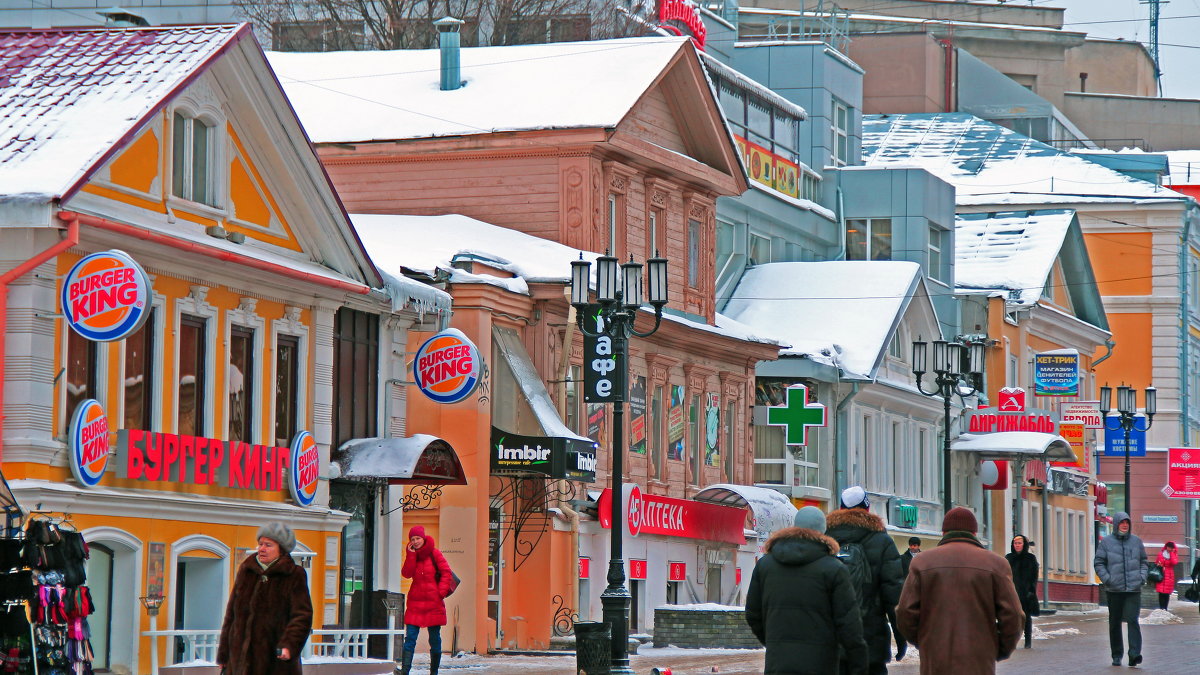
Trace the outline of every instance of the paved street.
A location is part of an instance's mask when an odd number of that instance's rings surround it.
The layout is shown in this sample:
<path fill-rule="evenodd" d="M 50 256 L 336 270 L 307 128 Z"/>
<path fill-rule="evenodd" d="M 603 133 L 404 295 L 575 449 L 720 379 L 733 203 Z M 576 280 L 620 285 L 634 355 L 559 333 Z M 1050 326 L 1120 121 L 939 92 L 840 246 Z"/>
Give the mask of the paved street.
<path fill-rule="evenodd" d="M 1091 612 L 1067 612 L 1034 620 L 1038 633 L 1031 650 L 1019 649 L 1013 658 L 998 665 L 998 674 L 1025 675 L 1043 673 L 1058 675 L 1088 675 L 1125 672 L 1111 667 L 1107 639 L 1107 610 L 1102 608 Z M 1158 675 L 1191 675 L 1200 672 L 1200 613 L 1196 604 L 1174 603 L 1170 609 L 1184 623 L 1142 625 L 1145 661 L 1141 668 Z M 696 675 L 715 672 L 731 675 L 762 673 L 763 651 L 659 649 L 644 646 L 632 660 L 633 669 L 640 674 L 649 673 L 652 667 L 670 666 L 674 675 Z M 526 675 L 530 673 L 550 673 L 565 675 L 573 672 L 574 658 L 561 656 L 499 657 L 467 656 L 444 661 L 442 670 L 448 672 L 483 672 L 499 675 Z M 889 666 L 889 674 L 915 674 L 919 672 L 919 655 L 912 654 L 902 663 Z M 1142 614 L 1144 623 L 1151 612 L 1144 610 Z"/>

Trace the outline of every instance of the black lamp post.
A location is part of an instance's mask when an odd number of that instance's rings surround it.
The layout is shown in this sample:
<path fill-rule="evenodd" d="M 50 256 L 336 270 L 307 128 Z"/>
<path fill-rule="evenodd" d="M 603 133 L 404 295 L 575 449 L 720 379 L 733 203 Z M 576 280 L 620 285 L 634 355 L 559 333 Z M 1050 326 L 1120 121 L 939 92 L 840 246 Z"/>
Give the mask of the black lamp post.
<path fill-rule="evenodd" d="M 922 378 L 927 371 L 927 343 L 919 339 L 912 343 L 912 365 L 918 391 L 925 396 L 942 397 L 944 404 L 943 474 L 943 501 L 944 513 L 952 509 L 952 488 L 950 422 L 951 401 L 954 395 L 967 396 L 974 394 L 982 383 L 985 341 L 948 342 L 943 340 L 932 340 L 934 382 L 937 388 L 928 392 L 921 386 Z"/>
<path fill-rule="evenodd" d="M 1144 416 L 1137 414 L 1137 391 L 1123 384 L 1117 388 L 1118 400 L 1118 414 L 1116 418 L 1117 426 L 1109 426 L 1109 415 L 1111 408 L 1112 388 L 1106 385 L 1100 388 L 1100 411 L 1104 420 L 1105 428 L 1112 431 L 1123 430 L 1124 436 L 1124 455 L 1125 511 L 1132 519 L 1130 472 L 1130 439 L 1132 430 L 1146 431 L 1151 427 L 1153 417 L 1156 412 L 1156 389 L 1150 386 L 1145 389 L 1145 403 Z M 1137 417 L 1142 417 L 1145 425 L 1137 427 Z"/>
<path fill-rule="evenodd" d="M 578 328 L 584 334 L 593 337 L 607 336 L 612 342 L 612 353 L 625 376 L 619 382 L 628 383 L 628 340 L 630 336 L 647 337 L 660 327 L 663 307 L 668 303 L 667 280 L 667 261 L 656 254 L 647 261 L 649 293 L 647 300 L 654 309 L 655 322 L 650 330 L 642 332 L 633 327 L 643 302 L 642 287 L 642 264 L 631 260 L 618 266 L 618 258 L 606 254 L 597 258 L 596 288 L 599 311 L 595 316 L 598 322 L 588 327 L 590 274 L 591 263 L 581 258 L 571 262 L 571 304 L 576 308 Z M 607 576 L 608 585 L 601 596 L 602 614 L 611 631 L 611 674 L 616 675 L 632 675 L 628 652 L 628 617 L 631 596 L 626 586 L 623 555 L 623 507 L 624 403 L 627 397 L 626 384 L 612 396 L 614 416 L 611 473 L 611 507 L 610 558 Z"/>

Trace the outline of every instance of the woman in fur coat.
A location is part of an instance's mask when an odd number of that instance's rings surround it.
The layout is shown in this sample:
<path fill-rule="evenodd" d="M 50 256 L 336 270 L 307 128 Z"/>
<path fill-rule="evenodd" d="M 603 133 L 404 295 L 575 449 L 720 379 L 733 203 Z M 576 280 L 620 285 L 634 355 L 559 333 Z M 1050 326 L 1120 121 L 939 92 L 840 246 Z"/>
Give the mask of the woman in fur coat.
<path fill-rule="evenodd" d="M 239 567 L 222 626 L 216 661 L 226 675 L 298 675 L 302 673 L 300 654 L 310 634 L 313 613 L 306 571 L 294 562 L 290 554 L 296 543 L 295 536 L 289 527 L 281 523 L 270 523 L 259 528 L 257 552 L 246 559 Z"/>
<path fill-rule="evenodd" d="M 410 529 L 409 538 L 402 570 L 402 576 L 413 580 L 405 599 L 404 622 L 407 628 L 402 654 L 402 675 L 409 675 L 421 626 L 426 628 L 430 647 L 430 675 L 437 675 L 442 655 L 440 629 L 448 622 L 444 600 L 453 590 L 453 573 L 443 554 L 436 547 L 434 539 L 427 535 L 423 526 L 415 526 Z"/>

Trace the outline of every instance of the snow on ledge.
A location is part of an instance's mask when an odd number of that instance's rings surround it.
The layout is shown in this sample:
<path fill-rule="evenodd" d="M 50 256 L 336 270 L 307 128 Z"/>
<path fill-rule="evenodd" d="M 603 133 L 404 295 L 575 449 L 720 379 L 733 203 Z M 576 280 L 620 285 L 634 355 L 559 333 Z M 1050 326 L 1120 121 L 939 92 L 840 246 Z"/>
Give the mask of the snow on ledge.
<path fill-rule="evenodd" d="M 746 609 L 742 606 L 730 605 L 726 605 L 715 603 L 693 603 L 695 604 L 666 605 L 662 605 L 655 608 L 655 611 L 664 610 L 703 611 L 717 611 L 742 612 Z"/>

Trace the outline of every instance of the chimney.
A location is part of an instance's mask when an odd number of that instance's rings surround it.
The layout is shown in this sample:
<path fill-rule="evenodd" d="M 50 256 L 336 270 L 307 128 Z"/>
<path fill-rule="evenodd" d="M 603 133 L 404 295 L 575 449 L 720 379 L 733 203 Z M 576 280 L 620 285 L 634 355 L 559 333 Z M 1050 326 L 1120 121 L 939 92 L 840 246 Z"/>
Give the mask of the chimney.
<path fill-rule="evenodd" d="M 444 91 L 455 90 L 462 86 L 460 62 L 460 30 L 465 21 L 447 16 L 433 22 L 439 32 L 439 43 L 441 59 L 441 76 L 440 89 Z"/>

